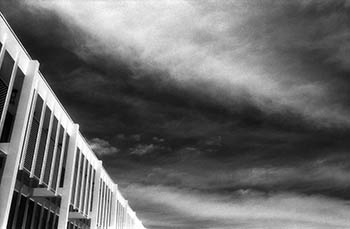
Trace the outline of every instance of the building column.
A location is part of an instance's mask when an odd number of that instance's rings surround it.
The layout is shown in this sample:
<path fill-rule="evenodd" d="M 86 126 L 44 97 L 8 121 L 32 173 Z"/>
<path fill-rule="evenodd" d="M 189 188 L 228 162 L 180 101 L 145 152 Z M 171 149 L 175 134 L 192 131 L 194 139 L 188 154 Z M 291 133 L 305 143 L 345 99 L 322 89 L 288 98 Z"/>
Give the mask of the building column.
<path fill-rule="evenodd" d="M 23 84 L 14 124 L 10 143 L 0 143 L 5 145 L 8 150 L 0 188 L 0 228 L 5 229 L 7 224 L 12 198 L 13 193 L 20 161 L 21 153 L 23 142 L 25 135 L 25 128 L 28 118 L 30 111 L 31 106 L 31 102 L 36 80 L 36 75 L 38 71 L 39 67 L 39 61 L 29 61 L 28 66 L 27 73 L 24 78 Z"/>
<path fill-rule="evenodd" d="M 78 133 L 79 129 L 79 125 L 75 123 L 73 130 L 71 138 L 70 136 L 70 141 L 68 145 L 67 158 L 66 165 L 65 169 L 66 169 L 64 178 L 64 182 L 63 187 L 59 193 L 61 196 L 61 204 L 59 214 L 58 228 L 66 228 L 68 220 L 71 195 L 71 191 L 73 187 L 74 169 L 75 162 L 76 158 L 77 140 Z"/>
<path fill-rule="evenodd" d="M 95 229 L 97 228 L 97 224 L 98 208 L 99 204 L 98 204 L 100 200 L 99 199 L 99 191 L 101 172 L 102 165 L 102 161 L 100 159 L 98 162 L 98 166 L 96 170 L 95 177 L 94 186 L 94 190 L 92 194 L 93 195 L 93 199 L 91 217 L 91 229 Z"/>

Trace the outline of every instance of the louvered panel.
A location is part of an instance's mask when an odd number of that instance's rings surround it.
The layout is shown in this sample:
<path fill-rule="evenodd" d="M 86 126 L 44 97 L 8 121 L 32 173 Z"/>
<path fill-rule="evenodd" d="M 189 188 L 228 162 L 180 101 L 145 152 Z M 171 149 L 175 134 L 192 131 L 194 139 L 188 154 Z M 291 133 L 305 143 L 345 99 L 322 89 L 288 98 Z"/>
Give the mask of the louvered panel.
<path fill-rule="evenodd" d="M 6 98 L 8 87 L 0 78 L 0 115 L 1 115 L 3 111 Z"/>
<path fill-rule="evenodd" d="M 54 151 L 54 147 L 56 135 L 57 128 L 58 122 L 57 118 L 55 117 L 53 122 L 51 134 L 50 138 L 48 151 L 47 154 L 47 160 L 44 174 L 44 178 L 43 180 L 45 184 L 48 184 L 50 175 L 51 164 L 53 156 Z"/>

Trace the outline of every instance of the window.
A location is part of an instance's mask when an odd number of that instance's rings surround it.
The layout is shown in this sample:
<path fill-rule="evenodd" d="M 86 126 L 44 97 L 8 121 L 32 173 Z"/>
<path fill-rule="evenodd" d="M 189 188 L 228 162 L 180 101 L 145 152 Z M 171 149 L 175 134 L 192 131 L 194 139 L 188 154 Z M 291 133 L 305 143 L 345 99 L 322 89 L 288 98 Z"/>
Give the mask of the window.
<path fill-rule="evenodd" d="M 7 112 L 5 117 L 5 121 L 3 130 L 0 141 L 3 142 L 9 142 L 11 135 L 15 117 L 16 114 L 24 78 L 24 75 L 20 68 L 17 68 L 15 79 L 10 97 L 10 101 Z M 9 83 L 11 75 L 14 62 L 10 56 L 6 51 L 4 61 L 1 67 L 0 72 L 0 110 L 2 114 L 5 102 Z"/>
<path fill-rule="evenodd" d="M 27 199 L 25 196 L 21 195 L 20 204 L 18 210 L 18 212 L 15 224 L 16 225 L 15 228 L 21 228 L 23 222 L 26 205 Z"/>
<path fill-rule="evenodd" d="M 67 158 L 68 147 L 70 138 L 70 137 L 66 132 L 66 139 L 64 149 L 64 154 L 62 168 L 61 174 L 59 187 L 63 187 L 64 182 L 65 170 Z"/>
<path fill-rule="evenodd" d="M 27 217 L 26 224 L 25 228 L 30 228 L 30 227 L 32 220 L 34 209 L 35 203 L 31 200 L 30 200 L 28 208 L 28 212 Z"/>
<path fill-rule="evenodd" d="M 16 208 L 17 200 L 19 194 L 16 192 L 14 192 L 13 194 L 12 203 L 11 201 L 11 206 L 10 210 L 9 215 L 7 226 L 7 229 L 13 228 L 12 227 L 12 226 L 14 219 L 15 212 Z"/>
<path fill-rule="evenodd" d="M 53 157 L 54 164 L 51 165 L 55 168 L 53 168 L 53 173 L 51 187 L 54 190 L 56 190 L 57 178 L 58 176 L 59 166 L 61 155 L 62 145 L 64 130 L 62 126 L 60 125 L 59 137 L 58 140 L 57 149 L 56 154 L 54 159 Z"/>
<path fill-rule="evenodd" d="M 3 172 L 5 165 L 6 160 L 6 156 L 1 154 L 1 151 L 0 153 L 0 183 L 1 185 L 1 181 Z"/>
<path fill-rule="evenodd" d="M 43 161 L 45 152 L 46 142 L 47 138 L 50 119 L 51 114 L 51 110 L 47 107 L 46 107 L 45 111 L 43 124 L 40 138 L 38 151 L 37 156 L 36 164 L 35 166 L 34 175 L 39 178 L 40 178 L 41 171 L 43 166 Z"/>
<path fill-rule="evenodd" d="M 28 142 L 27 149 L 25 153 L 24 163 L 24 167 L 26 170 L 30 172 L 33 160 L 35 147 L 38 132 L 42 106 L 43 105 L 43 101 L 39 95 L 38 94 L 36 104 L 34 105 L 35 107 L 32 123 L 29 133 L 29 137 Z"/>

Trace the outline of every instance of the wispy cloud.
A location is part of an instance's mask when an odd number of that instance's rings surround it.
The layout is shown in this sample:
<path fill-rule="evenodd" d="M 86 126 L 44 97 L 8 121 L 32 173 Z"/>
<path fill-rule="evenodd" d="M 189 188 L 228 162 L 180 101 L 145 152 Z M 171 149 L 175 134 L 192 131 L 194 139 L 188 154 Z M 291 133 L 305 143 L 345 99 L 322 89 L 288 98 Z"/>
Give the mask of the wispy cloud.
<path fill-rule="evenodd" d="M 76 51 L 84 56 L 87 49 L 95 53 L 106 55 L 129 62 L 136 74 L 141 70 L 159 70 L 167 72 L 169 76 L 168 81 L 202 93 L 206 96 L 230 107 L 243 101 L 252 103 L 268 112 L 282 112 L 289 110 L 321 125 L 342 124 L 350 124 L 349 111 L 330 99 L 333 95 L 323 83 L 314 78 L 323 73 L 304 68 L 303 60 L 298 58 L 304 55 L 302 49 L 306 52 L 319 51 L 328 53 L 325 59 L 345 67 L 349 58 L 345 51 L 349 45 L 347 32 L 340 26 L 332 30 L 339 20 L 346 19 L 346 16 L 327 15 L 303 24 L 296 20 L 300 14 L 286 22 L 285 13 L 289 12 L 289 8 L 308 7 L 304 2 L 292 4 L 270 1 L 266 3 L 235 1 L 218 6 L 209 1 L 200 3 L 182 0 L 178 1 L 125 1 L 118 2 L 110 1 L 26 1 L 30 4 L 55 11 L 67 22 L 79 27 L 89 35 L 82 45 Z M 312 2 L 308 4 L 319 5 Z M 323 22 L 320 26 L 319 19 Z"/>
<path fill-rule="evenodd" d="M 143 156 L 144 155 L 150 153 L 155 149 L 156 149 L 156 146 L 154 144 L 144 145 L 140 144 L 136 146 L 137 147 L 132 148 L 130 154 L 133 155 Z"/>
<path fill-rule="evenodd" d="M 166 211 L 175 211 L 180 215 L 185 215 L 195 220 L 206 222 L 206 226 L 201 228 L 228 228 L 229 224 L 233 228 L 284 228 L 288 229 L 303 228 L 348 228 L 350 225 L 350 206 L 344 201 L 333 199 L 325 198 L 321 196 L 307 196 L 290 193 L 279 193 L 263 195 L 258 192 L 240 192 L 239 195 L 229 196 L 203 194 L 198 192 L 182 189 L 171 188 L 163 186 L 150 186 L 130 185 L 124 191 L 135 200 L 135 203 L 156 204 Z"/>
<path fill-rule="evenodd" d="M 98 155 L 102 156 L 107 155 L 111 155 L 116 153 L 119 152 L 119 149 L 111 145 L 108 141 L 98 138 L 94 138 L 90 140 L 89 139 L 89 143 L 94 152 Z"/>

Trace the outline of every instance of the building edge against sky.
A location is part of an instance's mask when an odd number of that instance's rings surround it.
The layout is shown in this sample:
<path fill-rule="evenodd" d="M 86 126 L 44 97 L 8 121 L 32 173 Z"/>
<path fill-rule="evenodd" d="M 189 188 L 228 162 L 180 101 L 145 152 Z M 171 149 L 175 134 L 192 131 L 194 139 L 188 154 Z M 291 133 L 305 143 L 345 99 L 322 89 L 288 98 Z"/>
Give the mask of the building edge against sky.
<path fill-rule="evenodd" d="M 39 63 L 31 58 L 14 33 L 0 12 L 0 112 L 1 116 L 0 129 L 0 229 L 11 228 L 101 228 L 136 229 L 144 229 L 143 225 L 121 194 L 117 186 L 110 177 L 84 138 L 79 131 L 79 125 L 73 122 L 39 71 Z"/>

